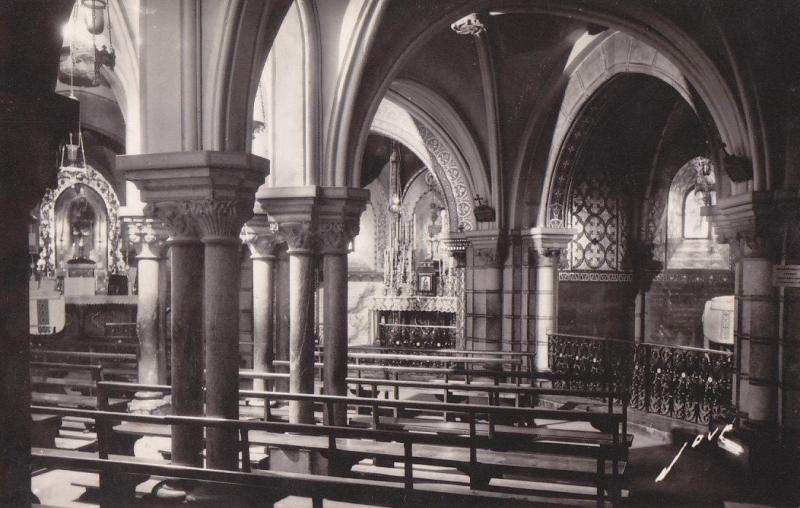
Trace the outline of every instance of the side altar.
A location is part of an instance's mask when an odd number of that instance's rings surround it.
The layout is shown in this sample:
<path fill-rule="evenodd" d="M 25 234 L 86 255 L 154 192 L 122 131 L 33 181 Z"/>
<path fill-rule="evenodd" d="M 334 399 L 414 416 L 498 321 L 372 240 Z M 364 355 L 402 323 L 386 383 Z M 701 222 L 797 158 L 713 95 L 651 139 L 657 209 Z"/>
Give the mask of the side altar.
<path fill-rule="evenodd" d="M 47 191 L 41 202 L 31 213 L 32 219 L 29 234 L 29 250 L 31 257 L 30 303 L 30 334 L 35 335 L 53 335 L 65 338 L 97 338 L 107 336 L 106 323 L 132 323 L 136 321 L 137 299 L 128 283 L 130 270 L 122 252 L 121 223 L 119 216 L 120 203 L 113 187 L 103 175 L 75 155 L 81 151 L 68 145 L 65 149 L 56 187 Z"/>

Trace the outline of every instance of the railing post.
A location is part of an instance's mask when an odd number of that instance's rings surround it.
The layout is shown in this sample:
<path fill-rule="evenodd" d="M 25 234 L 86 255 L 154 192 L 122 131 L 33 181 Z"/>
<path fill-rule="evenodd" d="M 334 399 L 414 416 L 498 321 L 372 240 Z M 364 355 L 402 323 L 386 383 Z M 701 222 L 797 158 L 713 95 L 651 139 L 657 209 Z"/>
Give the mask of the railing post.
<path fill-rule="evenodd" d="M 245 427 L 240 427 L 241 442 L 242 464 L 242 472 L 251 472 L 249 435 L 248 434 L 248 429 Z"/>
<path fill-rule="evenodd" d="M 413 460 L 412 447 L 413 443 L 407 436 L 404 441 L 404 483 L 406 489 L 413 489 Z"/>

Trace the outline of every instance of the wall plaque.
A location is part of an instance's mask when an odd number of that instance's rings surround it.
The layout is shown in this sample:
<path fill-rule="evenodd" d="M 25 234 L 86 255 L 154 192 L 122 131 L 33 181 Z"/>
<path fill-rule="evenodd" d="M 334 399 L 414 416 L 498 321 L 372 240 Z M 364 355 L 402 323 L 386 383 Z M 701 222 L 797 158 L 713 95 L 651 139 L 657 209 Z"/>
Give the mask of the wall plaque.
<path fill-rule="evenodd" d="M 775 265 L 773 268 L 773 285 L 781 287 L 800 287 L 800 265 Z"/>

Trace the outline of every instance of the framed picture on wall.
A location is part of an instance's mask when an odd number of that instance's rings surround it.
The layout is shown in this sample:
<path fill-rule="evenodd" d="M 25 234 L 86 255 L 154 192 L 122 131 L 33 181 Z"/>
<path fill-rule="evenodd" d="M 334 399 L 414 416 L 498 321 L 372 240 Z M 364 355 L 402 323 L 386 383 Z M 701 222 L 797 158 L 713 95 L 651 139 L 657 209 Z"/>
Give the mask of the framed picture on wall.
<path fill-rule="evenodd" d="M 436 293 L 435 281 L 435 273 L 417 273 L 417 292 L 421 294 L 427 294 L 431 295 Z"/>

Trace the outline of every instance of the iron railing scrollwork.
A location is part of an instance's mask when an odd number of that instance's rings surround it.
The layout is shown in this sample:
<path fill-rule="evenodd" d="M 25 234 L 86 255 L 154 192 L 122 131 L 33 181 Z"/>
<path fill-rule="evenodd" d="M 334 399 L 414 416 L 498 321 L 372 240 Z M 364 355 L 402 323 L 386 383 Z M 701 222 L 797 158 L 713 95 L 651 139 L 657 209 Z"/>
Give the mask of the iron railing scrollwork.
<path fill-rule="evenodd" d="M 565 380 L 555 382 L 559 386 L 590 389 L 609 387 L 629 394 L 630 407 L 652 413 L 698 423 L 707 423 L 715 417 L 727 414 L 731 410 L 733 361 L 731 352 L 647 343 L 635 344 L 631 341 L 562 334 L 550 334 L 548 346 L 549 365 L 553 372 L 564 375 Z"/>

